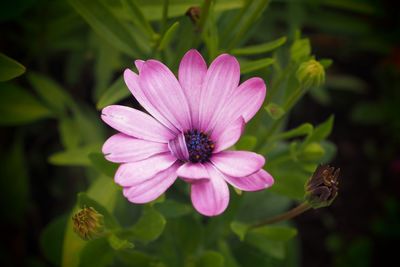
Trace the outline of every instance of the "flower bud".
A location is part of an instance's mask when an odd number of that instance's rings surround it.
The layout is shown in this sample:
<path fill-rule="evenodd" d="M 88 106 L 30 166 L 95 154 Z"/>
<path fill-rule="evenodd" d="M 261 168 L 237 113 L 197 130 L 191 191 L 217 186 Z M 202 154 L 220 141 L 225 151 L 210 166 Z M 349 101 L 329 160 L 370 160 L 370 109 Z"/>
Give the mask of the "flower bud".
<path fill-rule="evenodd" d="M 97 212 L 94 208 L 90 207 L 85 207 L 80 210 L 72 217 L 73 223 L 73 229 L 81 238 L 85 240 L 89 240 L 100 236 L 104 229 L 103 224 L 103 215 Z"/>
<path fill-rule="evenodd" d="M 338 177 L 340 172 L 340 168 L 336 169 L 327 165 L 320 165 L 316 170 L 310 179 L 306 182 L 305 189 L 306 192 L 305 197 L 306 201 L 315 209 L 328 206 L 333 202 L 336 197 L 338 193 Z"/>
<path fill-rule="evenodd" d="M 308 88 L 314 86 L 319 86 L 324 83 L 325 79 L 325 71 L 323 66 L 317 61 L 313 59 L 307 61 L 302 63 L 299 67 L 296 73 L 296 76 L 299 81 L 304 87 Z"/>
<path fill-rule="evenodd" d="M 198 6 L 192 6 L 194 7 L 190 7 L 185 14 L 187 15 L 194 24 L 198 24 L 197 23 L 200 19 L 201 12 L 201 8 Z"/>

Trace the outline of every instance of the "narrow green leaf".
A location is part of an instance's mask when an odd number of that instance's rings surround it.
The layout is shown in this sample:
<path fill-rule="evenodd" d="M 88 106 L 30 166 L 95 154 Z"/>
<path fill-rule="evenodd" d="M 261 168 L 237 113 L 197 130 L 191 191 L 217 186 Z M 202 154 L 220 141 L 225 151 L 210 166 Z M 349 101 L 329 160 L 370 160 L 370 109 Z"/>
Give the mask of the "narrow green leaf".
<path fill-rule="evenodd" d="M 28 92 L 20 87 L 11 84 L 5 83 L 0 85 L 0 106 L 0 113 L 2 114 L 0 117 L 0 125 L 12 126 L 30 123 L 42 119 L 52 117 L 51 111 L 41 103 L 32 95 Z"/>
<path fill-rule="evenodd" d="M 131 56 L 139 57 L 138 52 L 131 48 L 135 44 L 135 40 L 132 39 L 130 34 L 125 27 L 103 3 L 102 1 L 88 0 L 84 1 L 76 0 L 69 0 L 69 2 L 76 11 L 82 16 L 98 35 L 102 37 L 110 43 L 121 51 Z"/>
<path fill-rule="evenodd" d="M 117 221 L 115 217 L 101 204 L 97 201 L 90 197 L 87 193 L 81 192 L 82 193 L 78 193 L 78 206 L 81 208 L 87 207 L 91 207 L 95 209 L 96 211 L 102 215 L 103 215 L 104 221 L 104 226 L 108 229 L 114 229 L 118 227 L 119 226 Z"/>
<path fill-rule="evenodd" d="M 45 76 L 38 73 L 30 72 L 27 77 L 31 84 L 33 88 L 37 93 L 42 100 L 53 110 L 62 114 L 67 110 L 65 110 L 68 105 L 72 101 L 70 97 L 66 92 L 61 86 L 51 79 Z"/>
<path fill-rule="evenodd" d="M 52 155 L 48 159 L 50 163 L 55 165 L 72 166 L 90 166 L 91 162 L 89 158 L 89 154 L 95 152 L 99 151 L 101 146 L 100 144 L 90 144 L 92 145 L 88 145 L 81 147 L 58 152 Z"/>
<path fill-rule="evenodd" d="M 26 70 L 24 66 L 18 62 L 2 53 L 0 53 L 0 82 L 10 80 L 23 74 Z"/>
<path fill-rule="evenodd" d="M 305 146 L 313 142 L 318 142 L 323 140 L 328 136 L 329 136 L 332 130 L 334 121 L 334 115 L 331 115 L 327 120 L 316 127 L 312 135 L 308 136 L 303 146 Z"/>
<path fill-rule="evenodd" d="M 275 62 L 275 59 L 273 58 L 263 58 L 265 59 L 261 59 L 257 60 L 240 62 L 241 73 L 244 74 L 250 73 L 255 71 L 258 70 L 269 67 L 270 66 Z"/>
<path fill-rule="evenodd" d="M 99 110 L 109 105 L 114 104 L 119 101 L 120 101 L 130 95 L 130 93 L 128 89 L 125 84 L 123 77 L 120 77 L 108 88 L 100 98 L 97 104 L 97 109 Z"/>
<path fill-rule="evenodd" d="M 291 130 L 275 135 L 269 140 L 273 141 L 284 139 L 288 139 L 304 135 L 310 135 L 313 131 L 314 128 L 313 127 L 310 123 L 305 123 Z"/>
<path fill-rule="evenodd" d="M 297 235 L 297 231 L 295 228 L 283 226 L 262 226 L 264 227 L 254 228 L 249 231 L 249 235 L 259 235 L 264 237 L 270 240 L 279 241 L 287 241 L 296 236 Z"/>
<path fill-rule="evenodd" d="M 24 145 L 24 136 L 17 131 L 13 131 L 16 136 L 14 140 L 7 139 L 2 148 L 2 152 L 0 156 L 0 188 L 4 189 L 0 195 L 0 211 L 2 215 L 2 221 L 8 225 L 22 225 L 26 220 L 26 212 L 29 205 L 30 183 L 29 174 L 25 157 Z M 7 143 L 10 143 L 10 147 L 6 149 Z"/>
<path fill-rule="evenodd" d="M 61 141 L 63 145 L 66 150 L 74 149 L 78 147 L 80 143 L 81 139 L 81 137 L 79 133 L 79 126 L 77 122 L 71 118 L 67 117 L 60 120 L 59 121 L 58 127 Z"/>
<path fill-rule="evenodd" d="M 124 7 L 130 14 L 129 18 L 130 18 L 133 23 L 137 26 L 141 28 L 147 33 L 150 38 L 153 38 L 156 34 L 148 20 L 146 19 L 143 13 L 137 4 L 135 0 L 123 0 L 122 2 Z"/>
<path fill-rule="evenodd" d="M 178 29 L 179 25 L 179 22 L 175 22 L 174 24 L 170 26 L 163 36 L 162 35 L 161 40 L 157 49 L 158 51 L 162 51 L 169 45 Z"/>
<path fill-rule="evenodd" d="M 273 41 L 264 43 L 262 44 L 245 47 L 241 48 L 237 48 L 232 50 L 231 51 L 232 54 L 240 56 L 241 55 L 249 55 L 260 54 L 270 52 L 278 48 L 287 42 L 287 37 L 285 37 L 285 36 L 280 38 Z"/>
<path fill-rule="evenodd" d="M 272 119 L 277 120 L 279 119 L 286 113 L 284 109 L 280 105 L 270 102 L 265 108 L 265 109 Z"/>
<path fill-rule="evenodd" d="M 93 167 L 102 173 L 108 176 L 109 177 L 113 177 L 118 167 L 118 164 L 113 163 L 106 160 L 103 154 L 101 153 L 93 152 L 95 153 L 90 153 L 88 156 L 91 162 Z"/>
<path fill-rule="evenodd" d="M 163 6 L 164 0 L 154 0 L 150 1 L 146 0 L 137 0 L 137 4 L 140 8 L 146 19 L 152 21 L 158 21 L 162 19 Z M 168 18 L 180 17 L 184 15 L 190 7 L 196 6 L 200 6 L 205 0 L 182 0 L 178 1 L 174 0 L 175 1 L 170 1 L 168 9 Z M 235 9 L 242 7 L 245 1 L 241 0 L 217 0 L 215 4 L 215 8 L 216 12 L 218 12 Z M 113 8 L 120 16 L 121 18 L 128 19 L 131 14 L 127 12 L 122 5 L 117 7 L 117 5 Z"/>

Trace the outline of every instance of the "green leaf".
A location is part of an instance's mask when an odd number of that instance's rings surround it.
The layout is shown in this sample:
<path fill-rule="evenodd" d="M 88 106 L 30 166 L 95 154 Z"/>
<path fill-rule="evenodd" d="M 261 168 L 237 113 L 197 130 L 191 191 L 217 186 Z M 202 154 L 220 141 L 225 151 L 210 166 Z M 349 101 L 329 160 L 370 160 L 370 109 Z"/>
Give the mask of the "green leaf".
<path fill-rule="evenodd" d="M 133 267 L 161 267 L 164 265 L 157 265 L 157 261 L 154 259 L 149 255 L 139 251 L 131 250 L 125 250 L 123 251 L 118 251 L 117 254 L 118 259 L 125 265 L 122 266 Z"/>
<path fill-rule="evenodd" d="M 241 48 L 237 48 L 232 50 L 231 53 L 235 55 L 250 55 L 266 53 L 274 50 L 286 43 L 287 37 L 282 37 L 272 41 L 261 44 Z"/>
<path fill-rule="evenodd" d="M 120 22 L 114 15 L 104 4 L 102 1 L 88 0 L 84 1 L 76 0 L 69 0 L 69 2 L 76 11 L 82 16 L 98 35 L 102 37 L 118 49 L 128 55 L 137 57 L 140 55 L 131 47 L 135 44 L 135 40 L 131 36 L 130 32 L 126 29 L 125 25 Z"/>
<path fill-rule="evenodd" d="M 312 142 L 305 146 L 301 153 L 300 152 L 299 158 L 303 161 L 308 161 L 319 162 L 321 158 L 325 155 L 325 151 L 323 147 L 318 143 L 316 142 Z"/>
<path fill-rule="evenodd" d="M 314 128 L 313 127 L 310 123 L 305 123 L 291 130 L 275 135 L 269 140 L 273 141 L 285 139 L 288 139 L 304 135 L 311 135 L 313 131 Z"/>
<path fill-rule="evenodd" d="M 277 120 L 281 118 L 286 112 L 281 106 L 275 103 L 271 102 L 265 108 L 265 109 L 272 119 Z"/>
<path fill-rule="evenodd" d="M 28 79 L 35 90 L 39 96 L 43 101 L 45 103 L 53 110 L 62 114 L 66 111 L 66 108 L 72 101 L 69 96 L 61 86 L 51 79 L 43 75 L 33 72 L 28 73 Z"/>
<path fill-rule="evenodd" d="M 90 153 L 88 156 L 91 162 L 93 167 L 97 170 L 106 175 L 110 177 L 113 177 L 118 167 L 118 164 L 117 164 L 107 161 L 102 153 L 97 153 L 93 152 L 95 153 Z"/>
<path fill-rule="evenodd" d="M 142 29 L 143 31 L 147 33 L 149 37 L 153 38 L 156 34 L 148 20 L 147 20 L 141 10 L 137 4 L 135 0 L 123 0 L 122 2 L 125 10 L 126 10 L 130 13 L 129 17 L 134 24 Z"/>
<path fill-rule="evenodd" d="M 329 136 L 332 130 L 334 121 L 334 115 L 331 115 L 326 121 L 322 123 L 314 129 L 313 133 L 309 136 L 307 138 L 303 145 L 303 147 L 313 142 L 318 142 L 323 140 L 328 136 Z"/>
<path fill-rule="evenodd" d="M 177 31 L 179 27 L 179 22 L 175 22 L 174 24 L 169 27 L 161 38 L 161 40 L 157 49 L 158 51 L 162 51 L 169 45 Z"/>
<path fill-rule="evenodd" d="M 161 203 L 157 203 L 156 206 L 157 210 L 161 212 L 162 215 L 166 218 L 177 218 L 188 214 L 192 211 L 192 207 L 189 205 L 175 201 L 170 199 L 167 199 Z"/>
<path fill-rule="evenodd" d="M 79 133 L 79 128 L 80 128 L 77 122 L 71 118 L 66 117 L 60 120 L 58 126 L 61 142 L 66 150 L 74 149 L 78 148 L 79 145 L 81 140 L 81 137 Z"/>
<path fill-rule="evenodd" d="M 329 68 L 333 63 L 333 60 L 331 59 L 322 59 L 320 60 L 319 61 L 319 62 L 324 68 L 325 69 Z"/>
<path fill-rule="evenodd" d="M 250 151 L 254 149 L 257 143 L 257 139 L 255 136 L 245 135 L 241 137 L 239 141 L 235 144 L 235 148 L 238 150 L 248 150 Z"/>
<path fill-rule="evenodd" d="M 242 223 L 234 221 L 230 224 L 230 226 L 232 231 L 238 236 L 241 241 L 244 241 L 245 237 L 247 233 L 250 228 L 249 225 Z"/>
<path fill-rule="evenodd" d="M 0 85 L 0 106 L 0 113 L 2 114 L 0 117 L 0 125 L 10 126 L 19 125 L 30 123 L 38 120 L 48 118 L 52 116 L 51 111 L 41 103 L 32 95 L 25 90 L 20 87 L 11 84 L 5 83 Z"/>
<path fill-rule="evenodd" d="M 90 144 L 92 145 L 87 145 L 82 147 L 76 148 L 71 149 L 55 153 L 48 158 L 50 159 L 48 159 L 50 163 L 55 165 L 72 166 L 90 166 L 92 162 L 89 158 L 89 154 L 100 150 L 101 146 L 100 144 Z"/>
<path fill-rule="evenodd" d="M 250 61 L 241 61 L 240 63 L 241 73 L 244 74 L 250 73 L 255 71 L 258 70 L 266 68 L 272 65 L 275 61 L 275 59 L 273 58 L 265 58 L 263 59 L 256 60 Z"/>
<path fill-rule="evenodd" d="M 125 239 L 122 239 L 115 235 L 116 234 L 111 234 L 108 238 L 109 245 L 115 250 L 121 250 L 130 249 L 134 248 L 134 244 L 131 242 Z"/>
<path fill-rule="evenodd" d="M 255 228 L 249 231 L 246 237 L 246 242 L 255 247 L 259 249 L 266 254 L 278 259 L 284 259 L 286 252 L 286 242 L 292 238 L 297 234 L 297 230 L 293 228 L 288 227 L 274 226 L 263 226 L 265 227 Z"/>
<path fill-rule="evenodd" d="M 196 262 L 196 267 L 223 267 L 224 265 L 224 258 L 220 253 L 213 251 L 205 251 Z"/>
<path fill-rule="evenodd" d="M 80 255 L 80 262 L 79 267 L 105 267 L 110 265 L 113 261 L 114 255 L 112 249 L 109 244 L 106 238 L 96 239 L 91 241 L 85 246 Z"/>
<path fill-rule="evenodd" d="M 66 214 L 62 216 L 58 217 L 52 221 L 45 227 L 40 236 L 40 245 L 41 249 L 47 260 L 48 260 L 54 265 L 58 267 L 61 263 L 63 240 L 61 237 L 65 234 L 65 228 L 67 224 L 67 220 L 70 219 Z"/>
<path fill-rule="evenodd" d="M 131 234 L 134 239 L 147 243 L 152 241 L 156 239 L 161 235 L 164 230 L 166 222 L 165 218 L 157 211 L 153 208 L 147 207 L 143 209 L 143 213 L 139 220 L 130 230 Z"/>
<path fill-rule="evenodd" d="M 114 104 L 129 96 L 130 94 L 129 90 L 128 89 L 125 84 L 123 77 L 120 77 L 108 88 L 100 98 L 97 104 L 97 109 L 99 110 L 109 105 Z"/>
<path fill-rule="evenodd" d="M 157 21 L 161 20 L 163 11 L 163 4 L 165 0 L 154 0 L 150 1 L 146 0 L 138 0 L 137 4 L 140 8 L 146 19 L 152 21 Z M 191 7 L 195 6 L 199 6 L 205 1 L 201 0 L 182 0 L 176 1 L 170 0 L 168 8 L 168 18 L 183 16 L 187 11 Z M 243 6 L 244 0 L 219 0 L 215 2 L 215 10 L 218 12 L 239 8 Z M 114 9 L 121 17 L 125 19 L 129 19 L 132 14 L 128 13 L 129 10 L 123 8 L 125 7 L 120 5 L 119 6 L 115 5 Z"/>
<path fill-rule="evenodd" d="M 294 62 L 301 62 L 306 60 L 310 57 L 311 51 L 311 47 L 309 39 L 303 38 L 305 39 L 299 39 L 294 42 L 290 48 L 291 58 Z"/>
<path fill-rule="evenodd" d="M 23 224 L 26 219 L 26 213 L 29 203 L 29 194 L 30 190 L 29 183 L 29 176 L 26 159 L 25 160 L 24 141 L 23 136 L 17 131 L 13 131 L 16 135 L 15 140 L 6 140 L 12 145 L 8 148 L 5 148 L 6 142 L 3 143 L 2 152 L 0 158 L 0 188 L 4 189 L 0 195 L 0 211 L 2 215 L 2 221 L 7 225 L 18 225 Z"/>
<path fill-rule="evenodd" d="M 87 193 L 81 192 L 82 193 L 78 193 L 78 206 L 81 208 L 87 207 L 91 207 L 95 209 L 96 211 L 102 215 L 103 215 L 104 221 L 104 226 L 108 229 L 114 229 L 118 227 L 119 226 L 117 221 L 115 217 L 101 204 L 97 201 L 90 197 Z"/>
<path fill-rule="evenodd" d="M 2 53 L 0 53 L 0 82 L 7 81 L 19 76 L 23 74 L 26 70 L 24 66 L 18 62 Z"/>

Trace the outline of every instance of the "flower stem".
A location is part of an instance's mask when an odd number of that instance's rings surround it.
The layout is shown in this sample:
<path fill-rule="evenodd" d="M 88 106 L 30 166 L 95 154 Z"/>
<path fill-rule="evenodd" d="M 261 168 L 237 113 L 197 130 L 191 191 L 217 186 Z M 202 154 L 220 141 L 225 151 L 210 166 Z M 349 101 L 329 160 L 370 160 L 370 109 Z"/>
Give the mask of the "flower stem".
<path fill-rule="evenodd" d="M 257 223 L 251 226 L 251 228 L 255 228 L 263 226 L 268 224 L 272 224 L 284 221 L 289 220 L 297 216 L 310 209 L 312 207 L 307 203 L 309 202 L 304 202 L 302 203 L 296 207 L 286 212 L 265 220 Z"/>

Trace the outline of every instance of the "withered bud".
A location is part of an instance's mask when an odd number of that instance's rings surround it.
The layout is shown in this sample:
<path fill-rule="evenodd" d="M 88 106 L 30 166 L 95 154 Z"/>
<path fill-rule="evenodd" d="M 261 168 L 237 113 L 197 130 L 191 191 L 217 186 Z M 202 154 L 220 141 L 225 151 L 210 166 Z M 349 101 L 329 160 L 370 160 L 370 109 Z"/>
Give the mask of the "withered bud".
<path fill-rule="evenodd" d="M 333 202 L 336 197 L 338 193 L 338 179 L 340 172 L 340 168 L 335 169 L 335 168 L 328 165 L 320 165 L 316 170 L 310 179 L 306 182 L 305 187 L 306 192 L 305 197 L 306 201 L 315 209 L 328 206 Z"/>
<path fill-rule="evenodd" d="M 94 208 L 90 207 L 85 207 L 80 210 L 72 217 L 73 223 L 73 228 L 76 234 L 78 234 L 81 238 L 85 240 L 89 240 L 100 236 L 104 229 L 103 224 L 103 215 L 97 212 Z"/>
<path fill-rule="evenodd" d="M 193 6 L 195 7 L 190 7 L 185 14 L 189 17 L 194 24 L 198 24 L 197 23 L 200 19 L 201 12 L 201 8 L 198 6 Z"/>

